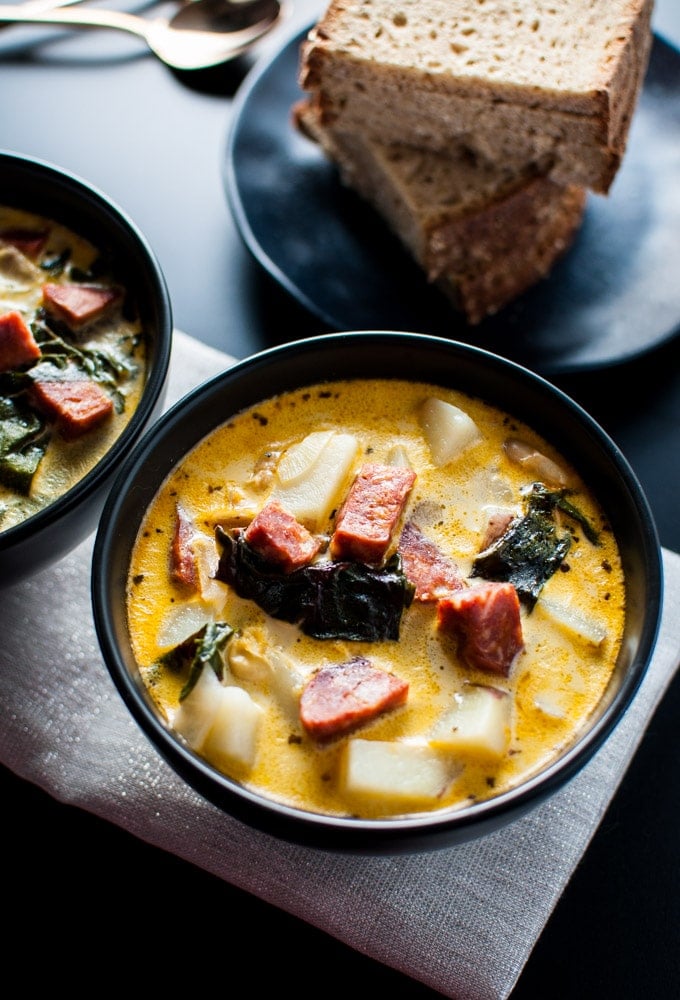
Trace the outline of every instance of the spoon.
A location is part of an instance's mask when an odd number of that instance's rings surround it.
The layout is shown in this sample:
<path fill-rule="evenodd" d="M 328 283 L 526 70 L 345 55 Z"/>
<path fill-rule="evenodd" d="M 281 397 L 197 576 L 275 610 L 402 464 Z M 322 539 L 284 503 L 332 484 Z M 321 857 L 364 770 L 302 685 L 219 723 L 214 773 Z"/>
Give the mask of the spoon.
<path fill-rule="evenodd" d="M 66 7 L 73 6 L 87 2 L 87 0 L 23 0 L 21 5 L 22 19 L 24 19 L 26 14 L 41 13 L 39 12 L 62 9 Z M 0 23 L 0 31 L 13 26 L 14 22 Z M 7 10 L 7 5 L 0 6 L 0 12 Z M 182 0 L 182 2 L 191 2 L 191 0 Z"/>
<path fill-rule="evenodd" d="M 144 39 L 151 50 L 168 66 L 177 70 L 199 70 L 218 66 L 242 54 L 276 25 L 285 11 L 285 0 L 193 0 L 180 8 L 170 19 L 147 19 L 130 13 L 97 9 L 74 10 L 69 7 L 32 12 L 19 6 L 0 6 L 0 24 L 38 24 L 70 26 L 76 28 L 110 28 L 124 31 Z"/>

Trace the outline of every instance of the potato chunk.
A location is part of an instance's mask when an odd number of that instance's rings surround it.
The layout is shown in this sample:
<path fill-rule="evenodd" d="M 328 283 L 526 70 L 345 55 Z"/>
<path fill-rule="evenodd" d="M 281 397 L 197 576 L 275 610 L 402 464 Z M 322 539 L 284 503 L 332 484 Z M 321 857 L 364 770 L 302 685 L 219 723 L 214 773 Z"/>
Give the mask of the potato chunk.
<path fill-rule="evenodd" d="M 393 805 L 431 805 L 443 795 L 455 774 L 454 768 L 434 749 L 423 744 L 357 739 L 350 739 L 346 745 L 343 772 L 344 791 L 348 794 L 390 800 Z"/>
<path fill-rule="evenodd" d="M 498 757 L 504 754 L 509 747 L 511 698 L 506 692 L 494 687 L 470 684 L 454 695 L 454 705 L 435 726 L 430 742 L 433 747 L 451 752 Z"/>
<path fill-rule="evenodd" d="M 173 727 L 184 737 L 192 748 L 218 765 L 227 763 L 248 767 L 253 765 L 257 748 L 257 739 L 263 710 L 244 689 L 234 685 L 224 686 L 211 668 L 205 668 L 190 693 L 181 703 L 172 720 Z"/>
<path fill-rule="evenodd" d="M 200 751 L 207 737 L 215 717 L 216 707 L 222 689 L 222 685 L 214 671 L 208 668 L 202 670 L 196 683 L 189 694 L 180 704 L 171 721 L 175 730 L 180 733 L 195 750 Z"/>
<path fill-rule="evenodd" d="M 573 608 L 567 604 L 553 599 L 547 599 L 542 596 L 537 605 L 558 625 L 583 641 L 597 647 L 604 641 L 607 635 L 607 627 L 595 617 Z"/>
<path fill-rule="evenodd" d="M 217 763 L 230 763 L 252 768 L 256 755 L 259 730 L 263 714 L 263 710 L 244 689 L 236 686 L 221 687 L 220 696 L 216 701 L 215 712 L 212 725 L 201 750 L 208 759 Z"/>
<path fill-rule="evenodd" d="M 307 435 L 303 440 L 287 449 L 281 457 L 276 470 L 279 480 L 284 486 L 289 486 L 306 476 L 320 458 L 322 452 L 333 436 L 333 430 L 313 432 Z"/>
<path fill-rule="evenodd" d="M 459 457 L 466 449 L 482 440 L 481 432 L 469 415 L 459 408 L 438 398 L 432 397 L 423 402 L 420 412 L 420 420 L 435 466 L 442 466 Z"/>
<path fill-rule="evenodd" d="M 358 450 L 358 442 L 354 434 L 334 433 L 326 440 L 314 433 L 313 446 L 306 447 L 307 438 L 296 447 L 309 459 L 305 465 L 285 453 L 281 460 L 284 471 L 283 480 L 279 474 L 270 498 L 279 501 L 284 508 L 312 532 L 322 530 L 333 508 L 342 499 L 341 491 L 346 484 Z"/>

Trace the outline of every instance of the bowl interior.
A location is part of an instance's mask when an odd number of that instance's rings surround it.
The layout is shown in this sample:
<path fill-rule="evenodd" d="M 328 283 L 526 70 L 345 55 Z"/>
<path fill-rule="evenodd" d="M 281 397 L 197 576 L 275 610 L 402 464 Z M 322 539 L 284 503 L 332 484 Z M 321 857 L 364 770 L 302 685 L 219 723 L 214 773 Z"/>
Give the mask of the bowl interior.
<path fill-rule="evenodd" d="M 416 334 L 368 331 L 324 336 L 271 349 L 238 364 L 197 389 L 158 421 L 125 463 L 106 504 L 95 546 L 92 585 L 94 617 L 103 653 L 117 687 L 138 723 L 165 757 L 200 792 L 224 809 L 270 832 L 299 841 L 348 850 L 402 850 L 462 840 L 500 825 L 561 785 L 586 762 L 610 732 L 633 697 L 651 656 L 659 624 L 662 582 L 660 549 L 652 516 L 636 478 L 615 445 L 579 406 L 535 374 L 471 346 Z M 202 437 L 234 413 L 269 396 L 317 381 L 357 377 L 408 378 L 456 388 L 503 408 L 539 430 L 576 466 L 602 503 L 618 540 L 626 579 L 627 614 L 624 640 L 611 684 L 587 730 L 560 759 L 516 789 L 462 809 L 391 820 L 353 820 L 303 813 L 262 799 L 217 772 L 175 738 L 158 715 L 140 677 L 128 639 L 125 604 L 126 581 L 130 553 L 145 510 L 171 469 Z"/>
<path fill-rule="evenodd" d="M 115 261 L 116 277 L 129 291 L 148 337 L 148 369 L 144 392 L 135 411 L 120 436 L 97 465 L 66 493 L 38 513 L 0 533 L 0 562 L 3 578 L 12 582 L 64 553 L 93 529 L 105 498 L 105 490 L 121 458 L 162 406 L 166 386 L 172 336 L 171 306 L 165 280 L 156 257 L 142 234 L 126 214 L 105 195 L 81 179 L 49 163 L 0 151 L 0 175 L 3 191 L 1 203 L 40 215 L 60 223 L 89 241 Z M 61 526 L 58 537 L 51 529 L 57 520 Z M 47 549 L 44 537 L 47 532 L 50 540 Z"/>

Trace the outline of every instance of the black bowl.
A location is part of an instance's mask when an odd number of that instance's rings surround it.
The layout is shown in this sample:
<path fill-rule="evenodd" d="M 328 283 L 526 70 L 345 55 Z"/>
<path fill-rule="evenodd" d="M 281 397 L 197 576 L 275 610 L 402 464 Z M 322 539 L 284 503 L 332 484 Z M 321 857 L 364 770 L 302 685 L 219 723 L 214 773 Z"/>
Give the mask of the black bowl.
<path fill-rule="evenodd" d="M 582 408 L 542 378 L 506 360 L 469 345 L 412 333 L 366 331 L 326 335 L 274 348 L 246 359 L 190 393 L 158 421 L 124 463 L 104 510 L 94 548 L 92 586 L 94 621 L 106 664 L 121 695 L 139 725 L 167 761 L 195 790 L 230 814 L 268 833 L 308 845 L 353 852 L 393 853 L 451 845 L 502 826 L 559 788 L 590 759 L 620 720 L 640 684 L 652 654 L 660 621 L 662 589 L 661 552 L 652 515 L 637 479 L 615 444 Z M 221 774 L 190 750 L 161 720 L 142 681 L 129 642 L 126 618 L 126 581 L 131 550 L 145 510 L 170 471 L 188 450 L 231 414 L 272 395 L 318 381 L 357 377 L 408 378 L 461 389 L 500 407 L 535 427 L 577 467 L 604 507 L 620 547 L 626 581 L 627 614 L 624 640 L 611 683 L 587 729 L 560 758 L 513 790 L 451 812 L 437 811 L 399 819 L 371 820 L 332 817 L 305 812 L 262 798 Z"/>
<path fill-rule="evenodd" d="M 67 492 L 39 512 L 0 533 L 0 586 L 9 586 L 59 560 L 94 531 L 111 481 L 123 458 L 160 411 L 164 402 L 172 338 L 172 314 L 166 283 L 158 262 L 146 239 L 125 213 L 104 194 L 82 179 L 56 166 L 30 157 L 0 150 L 0 202 L 59 222 L 111 256 L 121 280 L 131 295 L 148 336 L 148 366 L 147 381 L 137 408 L 121 434 L 101 460 Z"/>

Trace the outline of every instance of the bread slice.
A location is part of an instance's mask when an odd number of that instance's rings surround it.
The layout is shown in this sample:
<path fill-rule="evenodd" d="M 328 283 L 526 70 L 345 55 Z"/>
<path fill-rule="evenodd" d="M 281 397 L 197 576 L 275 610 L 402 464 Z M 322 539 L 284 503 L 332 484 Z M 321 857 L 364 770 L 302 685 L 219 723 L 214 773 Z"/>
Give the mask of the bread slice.
<path fill-rule="evenodd" d="M 428 280 L 438 285 L 473 326 L 497 311 L 548 274 L 558 258 L 570 247 L 582 221 L 586 198 L 583 188 L 572 185 L 564 187 L 528 168 L 517 174 L 504 165 L 477 163 L 474 154 L 461 145 L 451 154 L 433 153 L 398 144 L 384 145 L 357 133 L 345 133 L 323 126 L 314 104 L 301 100 L 293 109 L 293 122 L 303 134 L 317 143 L 338 168 L 343 183 L 354 190 L 379 213 L 427 275 Z"/>
<path fill-rule="evenodd" d="M 626 149 L 630 123 L 648 64 L 652 38 L 650 20 L 653 0 L 408 0 L 333 0 L 301 46 L 300 87 L 314 97 L 323 126 L 332 126 L 347 134 L 359 130 L 384 143 L 399 143 L 449 153 L 461 142 L 489 160 L 517 166 L 527 163 L 546 163 L 554 180 L 607 193 Z"/>

